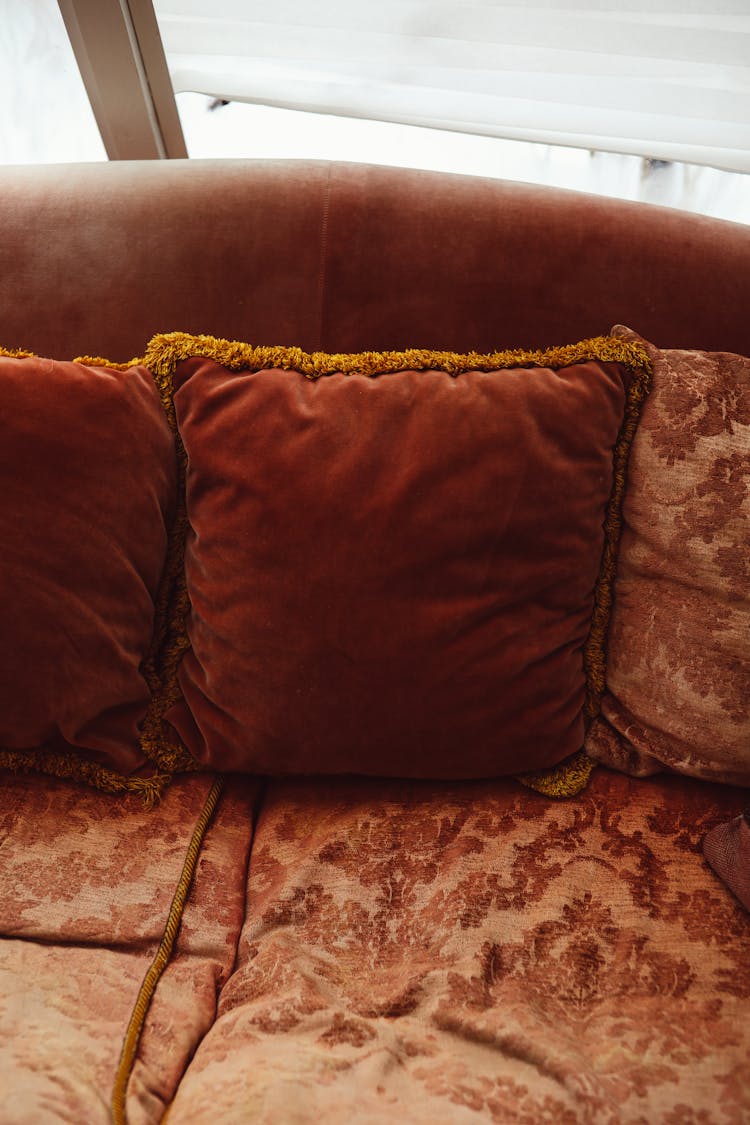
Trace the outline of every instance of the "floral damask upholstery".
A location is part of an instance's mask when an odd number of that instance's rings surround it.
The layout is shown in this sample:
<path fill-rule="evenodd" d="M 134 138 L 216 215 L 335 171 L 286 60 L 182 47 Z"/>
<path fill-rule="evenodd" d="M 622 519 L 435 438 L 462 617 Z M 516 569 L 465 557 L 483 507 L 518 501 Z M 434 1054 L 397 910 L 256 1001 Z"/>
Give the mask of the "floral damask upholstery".
<path fill-rule="evenodd" d="M 750 780 L 750 551 L 750 358 L 729 353 L 666 349 L 644 342 L 653 364 L 653 385 L 632 450 L 608 646 L 607 685 L 601 712 L 588 732 L 585 749 L 595 759 L 634 775 L 648 775 L 665 769 L 745 787 Z M 641 339 L 634 331 L 618 325 L 612 334 L 632 342 Z"/>
<path fill-rule="evenodd" d="M 674 777 L 637 781 L 600 769 L 581 798 L 556 804 L 507 782 L 438 784 L 334 780 L 315 784 L 274 782 L 264 797 L 252 851 L 247 888 L 247 911 L 234 972 L 221 991 L 217 1020 L 199 1047 L 180 1085 L 168 1125 L 195 1125 L 206 1121 L 279 1123 L 412 1122 L 451 1125 L 516 1122 L 700 1125 L 746 1121 L 750 1112 L 750 959 L 750 918 L 704 863 L 699 844 L 707 830 L 738 811 L 739 791 Z"/>
<path fill-rule="evenodd" d="M 700 841 L 742 809 L 744 791 L 675 776 L 636 780 L 600 768 L 582 796 L 553 802 L 510 781 L 441 783 L 338 779 L 259 783 L 238 779 L 228 782 L 203 846 L 172 958 L 155 988 L 124 1101 L 129 1125 L 157 1125 L 168 1108 L 169 1125 L 206 1123 L 403 1122 L 471 1125 L 506 1122 L 740 1124 L 750 1113 L 750 917 L 704 861 Z M 17 777 L 0 789 L 2 939 L 0 943 L 0 1060 L 6 1125 L 110 1120 L 110 1100 L 123 1041 L 138 990 L 156 951 L 191 833 L 213 779 L 197 775 L 175 783 L 154 811 L 58 780 Z"/>
<path fill-rule="evenodd" d="M 47 777 L 4 777 L 0 798 L 0 1117 L 4 1125 L 46 1125 L 50 1122 L 110 1123 L 110 1100 L 123 1039 L 139 988 L 157 949 L 190 836 L 213 778 L 203 775 L 179 780 L 153 811 L 146 811 L 138 797 L 114 801 L 105 794 Z M 217 989 L 229 978 L 244 911 L 244 877 L 251 838 L 255 782 L 237 780 L 225 790 L 220 813 L 207 833 L 174 953 L 150 1007 L 129 1087 L 126 1105 L 129 1125 L 149 1125 L 160 1120 L 193 1051 L 214 1019 Z"/>

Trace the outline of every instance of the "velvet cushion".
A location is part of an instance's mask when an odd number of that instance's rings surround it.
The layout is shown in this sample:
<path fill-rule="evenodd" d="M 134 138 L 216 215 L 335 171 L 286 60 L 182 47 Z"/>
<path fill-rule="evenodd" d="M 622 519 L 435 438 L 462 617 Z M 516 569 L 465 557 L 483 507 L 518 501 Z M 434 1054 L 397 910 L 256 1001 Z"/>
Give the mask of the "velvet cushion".
<path fill-rule="evenodd" d="M 174 407 L 187 458 L 187 512 L 190 526 L 185 553 L 190 643 L 178 675 L 183 698 L 167 715 L 192 755 L 207 767 L 275 774 L 340 773 L 445 777 L 480 777 L 547 767 L 580 750 L 584 736 L 584 708 L 595 708 L 596 649 L 606 623 L 606 583 L 599 583 L 602 558 L 611 571 L 617 499 L 604 526 L 613 487 L 613 455 L 621 428 L 632 431 L 647 377 L 645 352 L 606 338 L 543 354 L 503 353 L 487 356 L 420 352 L 326 356 L 173 334 L 153 340 L 146 359 L 162 381 L 173 380 Z M 622 485 L 627 434 L 618 445 L 618 480 Z"/>
<path fill-rule="evenodd" d="M 0 765 L 19 769 L 37 768 L 90 781 L 110 789 L 132 788 L 151 793 L 145 777 L 153 771 L 140 731 L 158 681 L 148 683 L 141 666 L 153 652 L 155 607 L 167 551 L 168 525 L 175 503 L 176 469 L 174 442 L 153 378 L 144 366 L 118 368 L 4 353 L 0 357 L 0 415 L 4 431 L 0 447 L 0 539 Z"/>
<path fill-rule="evenodd" d="M 594 758 L 638 776 L 666 769 L 730 783 L 750 785 L 750 359 L 735 354 L 663 349 L 647 344 L 654 368 L 653 387 L 633 446 L 608 655 L 607 690 L 602 702 L 602 715 L 587 734 L 587 750 Z M 640 337 L 625 327 L 614 330 L 625 341 L 640 342 Z"/>

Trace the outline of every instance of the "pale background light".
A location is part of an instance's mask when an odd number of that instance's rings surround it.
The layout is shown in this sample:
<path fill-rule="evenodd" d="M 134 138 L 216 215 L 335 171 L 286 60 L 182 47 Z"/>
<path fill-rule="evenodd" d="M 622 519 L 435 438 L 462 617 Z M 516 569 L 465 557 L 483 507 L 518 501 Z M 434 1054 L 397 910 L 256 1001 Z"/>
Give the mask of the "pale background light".
<path fill-rule="evenodd" d="M 0 163 L 45 163 L 107 160 L 106 155 L 56 0 L 0 0 Z"/>
<path fill-rule="evenodd" d="M 750 10 L 731 0 L 381 0 L 210 0 L 153 0 L 175 91 L 196 91 L 232 100 L 463 132 L 710 165 L 732 171 L 750 172 Z"/>
<path fill-rule="evenodd" d="M 746 175 L 677 162 L 656 165 L 637 156 L 521 141 L 318 113 L 298 112 L 273 106 L 234 102 L 212 109 L 214 98 L 203 93 L 181 92 L 176 97 L 190 157 L 309 158 L 381 163 L 519 180 L 668 205 L 750 224 L 750 178 Z M 41 163 L 102 160 L 106 158 L 55 0 L 0 0 L 0 163 Z"/>

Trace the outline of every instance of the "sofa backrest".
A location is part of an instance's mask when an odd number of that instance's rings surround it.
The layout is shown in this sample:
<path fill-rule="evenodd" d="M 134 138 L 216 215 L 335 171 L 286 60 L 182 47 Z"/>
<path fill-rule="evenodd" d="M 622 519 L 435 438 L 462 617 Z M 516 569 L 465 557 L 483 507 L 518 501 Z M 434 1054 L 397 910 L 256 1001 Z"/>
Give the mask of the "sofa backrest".
<path fill-rule="evenodd" d="M 150 162 L 7 168 L 0 170 L 0 343 L 60 357 L 92 353 L 123 361 L 139 353 L 153 332 L 177 330 L 330 351 L 424 347 L 462 351 L 545 346 L 608 332 L 613 323 L 624 322 L 661 345 L 750 352 L 750 228 L 672 210 L 510 182 L 370 166 L 311 162 L 230 160 Z"/>

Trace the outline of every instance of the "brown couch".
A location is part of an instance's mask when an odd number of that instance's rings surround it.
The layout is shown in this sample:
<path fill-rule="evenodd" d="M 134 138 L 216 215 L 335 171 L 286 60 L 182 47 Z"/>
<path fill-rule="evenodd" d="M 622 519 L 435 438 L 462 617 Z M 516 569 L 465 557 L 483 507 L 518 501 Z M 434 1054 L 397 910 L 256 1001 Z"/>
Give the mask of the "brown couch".
<path fill-rule="evenodd" d="M 670 772 L 635 778 L 600 766 L 578 795 L 555 802 L 512 779 L 228 776 L 220 793 L 212 771 L 179 775 L 151 811 L 134 796 L 114 797 L 61 778 L 5 771 L 0 792 L 0 1120 L 9 1125 L 109 1121 L 191 1123 L 411 1122 L 462 1125 L 487 1122 L 738 1123 L 750 1119 L 750 916 L 702 858 L 706 833 L 739 817 L 748 791 Z M 101 355 L 126 364 L 156 334 L 174 330 L 335 353 L 425 348 L 455 352 L 543 348 L 605 334 L 624 323 L 661 347 L 750 354 L 750 229 L 671 211 L 517 184 L 390 169 L 308 162 L 175 162 L 3 170 L 0 176 L 2 345 L 60 358 Z"/>

